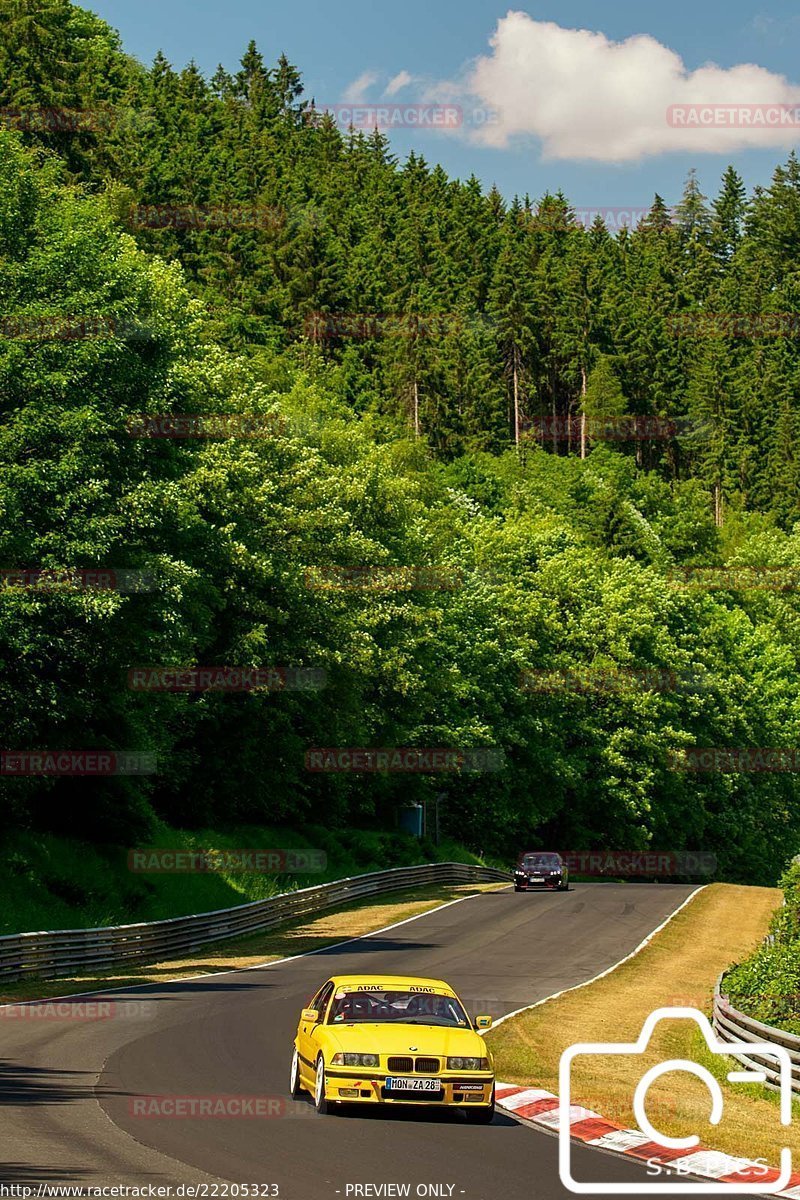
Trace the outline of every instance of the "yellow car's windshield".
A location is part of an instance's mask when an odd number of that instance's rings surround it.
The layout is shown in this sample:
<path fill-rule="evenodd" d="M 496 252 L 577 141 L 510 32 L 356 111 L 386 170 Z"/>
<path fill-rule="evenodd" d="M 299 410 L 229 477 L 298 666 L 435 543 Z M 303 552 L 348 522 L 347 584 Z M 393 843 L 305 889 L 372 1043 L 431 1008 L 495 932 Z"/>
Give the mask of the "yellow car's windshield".
<path fill-rule="evenodd" d="M 353 1022 L 416 1024 L 455 1027 L 469 1027 L 469 1019 L 457 998 L 441 993 L 425 992 L 372 990 L 368 992 L 337 992 L 331 1005 L 328 1016 L 328 1024 L 355 1023 Z"/>

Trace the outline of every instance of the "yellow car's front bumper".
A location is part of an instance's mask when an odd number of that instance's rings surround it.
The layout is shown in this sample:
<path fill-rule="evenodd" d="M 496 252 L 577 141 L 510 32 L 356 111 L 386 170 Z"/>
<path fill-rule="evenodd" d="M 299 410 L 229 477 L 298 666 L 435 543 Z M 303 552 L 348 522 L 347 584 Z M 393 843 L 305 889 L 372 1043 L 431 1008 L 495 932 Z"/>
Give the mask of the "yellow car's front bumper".
<path fill-rule="evenodd" d="M 331 1102 L 405 1104 L 419 1105 L 469 1107 L 491 1104 L 495 1077 L 490 1073 L 453 1074 L 449 1077 L 444 1074 L 435 1077 L 441 1082 L 441 1088 L 435 1091 L 413 1090 L 391 1090 L 386 1087 L 387 1074 L 375 1071 L 332 1068 L 325 1073 L 325 1098 Z"/>

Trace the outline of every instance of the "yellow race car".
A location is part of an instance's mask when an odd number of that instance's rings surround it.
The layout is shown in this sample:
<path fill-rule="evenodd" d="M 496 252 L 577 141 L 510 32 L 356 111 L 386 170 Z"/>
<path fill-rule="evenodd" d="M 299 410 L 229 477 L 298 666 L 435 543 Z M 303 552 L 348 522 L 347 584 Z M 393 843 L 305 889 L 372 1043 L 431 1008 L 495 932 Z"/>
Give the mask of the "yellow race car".
<path fill-rule="evenodd" d="M 480 1031 L 491 1028 L 491 1016 L 477 1016 L 473 1025 L 453 989 L 442 980 L 378 974 L 335 976 L 326 981 L 302 1012 L 295 1039 L 291 1068 L 291 1093 L 295 1097 L 304 1089 L 311 1093 L 318 1112 L 325 1113 L 344 1103 L 387 1104 L 426 1104 L 461 1108 L 472 1123 L 488 1124 L 494 1116 L 494 1064 Z"/>

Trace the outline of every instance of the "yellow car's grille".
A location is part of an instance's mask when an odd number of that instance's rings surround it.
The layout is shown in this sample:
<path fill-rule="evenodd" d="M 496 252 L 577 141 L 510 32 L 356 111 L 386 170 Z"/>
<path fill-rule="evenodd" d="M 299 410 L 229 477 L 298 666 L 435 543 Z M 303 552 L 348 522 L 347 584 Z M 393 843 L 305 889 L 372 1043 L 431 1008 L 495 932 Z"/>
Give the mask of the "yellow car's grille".
<path fill-rule="evenodd" d="M 389 1071 L 403 1073 L 408 1073 L 413 1071 L 413 1060 L 411 1057 L 397 1056 L 390 1056 L 387 1063 Z"/>
<path fill-rule="evenodd" d="M 440 1062 L 439 1058 L 421 1057 L 413 1059 L 409 1056 L 389 1056 L 387 1063 L 389 1072 L 406 1073 L 414 1072 L 420 1074 L 436 1074 L 440 1068 Z"/>
<path fill-rule="evenodd" d="M 439 1070 L 439 1058 L 416 1057 L 415 1067 L 416 1073 L 425 1074 L 436 1074 Z"/>

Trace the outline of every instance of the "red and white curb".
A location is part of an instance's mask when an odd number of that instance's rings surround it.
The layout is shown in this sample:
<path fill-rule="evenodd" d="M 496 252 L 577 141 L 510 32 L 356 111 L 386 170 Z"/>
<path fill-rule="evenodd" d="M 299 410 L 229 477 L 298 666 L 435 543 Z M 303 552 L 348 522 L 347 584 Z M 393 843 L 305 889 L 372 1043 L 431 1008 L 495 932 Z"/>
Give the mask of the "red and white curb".
<path fill-rule="evenodd" d="M 780 1178 L 780 1170 L 699 1146 L 690 1152 L 670 1150 L 653 1141 L 640 1130 L 620 1127 L 591 1110 L 574 1104 L 569 1109 L 570 1137 L 584 1144 L 659 1165 L 669 1165 L 671 1172 L 709 1178 L 721 1183 L 750 1184 L 755 1192 Z M 552 1131 L 559 1130 L 559 1097 L 549 1091 L 497 1082 L 496 1101 L 499 1106 L 518 1117 Z M 789 1189 L 772 1194 L 800 1200 L 800 1172 L 791 1176 Z"/>

